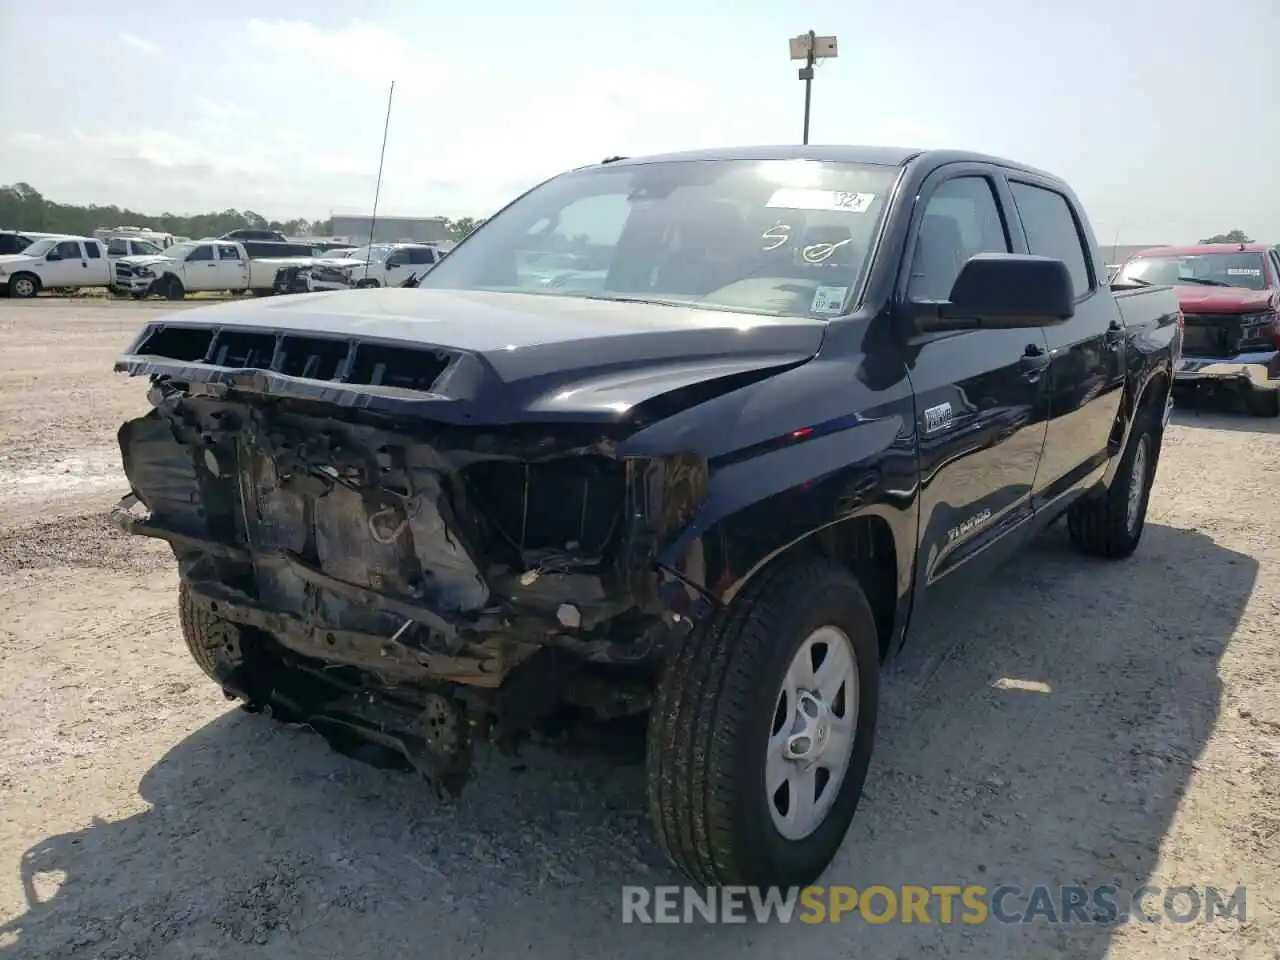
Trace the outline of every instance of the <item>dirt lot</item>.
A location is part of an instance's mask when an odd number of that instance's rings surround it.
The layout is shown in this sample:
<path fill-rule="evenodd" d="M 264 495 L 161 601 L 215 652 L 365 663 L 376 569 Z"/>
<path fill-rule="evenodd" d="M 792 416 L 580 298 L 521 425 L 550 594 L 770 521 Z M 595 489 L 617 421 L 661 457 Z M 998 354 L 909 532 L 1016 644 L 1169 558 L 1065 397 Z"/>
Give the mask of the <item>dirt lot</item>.
<path fill-rule="evenodd" d="M 837 926 L 621 926 L 621 885 L 676 883 L 648 836 L 639 768 L 600 757 L 533 750 L 521 764 L 485 754 L 479 778 L 455 807 L 441 802 L 415 778 L 365 767 L 331 752 L 317 736 L 235 710 L 188 660 L 177 634 L 174 575 L 162 545 L 128 540 L 107 528 L 103 513 L 123 490 L 113 438 L 118 421 L 144 408 L 143 386 L 110 373 L 111 358 L 143 321 L 172 305 L 44 300 L 31 304 L 0 302 L 0 937 L 3 956 L 95 958 L 484 956 L 583 957 L 863 957 L 1280 958 L 1280 502 L 1280 425 L 1239 416 L 1179 411 L 1170 429 L 1145 539 L 1137 557 L 1121 567 L 1080 560 L 1057 528 L 946 621 L 925 624 L 887 676 L 881 733 L 862 808 L 827 883 L 868 884 L 1248 885 L 1248 922 L 1106 926 L 871 926 L 854 917 Z M 999 683 L 1005 678 L 1048 684 L 1048 695 Z"/>

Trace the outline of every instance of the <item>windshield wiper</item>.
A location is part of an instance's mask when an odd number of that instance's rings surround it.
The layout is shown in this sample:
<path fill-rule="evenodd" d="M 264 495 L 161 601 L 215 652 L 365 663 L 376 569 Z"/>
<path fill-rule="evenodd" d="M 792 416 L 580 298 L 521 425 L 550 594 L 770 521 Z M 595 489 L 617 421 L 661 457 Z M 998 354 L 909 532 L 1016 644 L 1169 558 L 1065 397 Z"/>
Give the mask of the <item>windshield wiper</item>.
<path fill-rule="evenodd" d="M 1185 277 L 1177 279 L 1176 284 L 1189 283 L 1226 287 L 1231 285 L 1227 283 L 1220 281 L 1205 278 L 1189 277 Z"/>

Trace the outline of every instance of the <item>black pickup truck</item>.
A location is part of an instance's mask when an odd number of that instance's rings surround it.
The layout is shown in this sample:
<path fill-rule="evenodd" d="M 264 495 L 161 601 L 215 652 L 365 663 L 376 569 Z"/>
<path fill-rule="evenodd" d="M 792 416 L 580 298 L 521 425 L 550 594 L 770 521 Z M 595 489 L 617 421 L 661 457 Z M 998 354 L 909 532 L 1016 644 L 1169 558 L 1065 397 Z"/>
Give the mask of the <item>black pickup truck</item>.
<path fill-rule="evenodd" d="M 872 750 L 881 663 L 901 648 L 910 622 L 1062 517 L 1082 554 L 1118 560 L 1138 547 L 1167 417 L 1183 322 L 1173 290 L 1152 286 L 1116 293 L 1108 286 L 1089 223 L 1069 187 L 1046 173 L 983 155 L 870 148 L 777 147 L 614 160 L 556 176 L 513 201 L 410 289 L 348 291 L 212 306 L 149 322 L 115 367 L 150 379 L 151 412 L 120 427 L 119 442 L 131 491 L 113 511 L 124 530 L 169 541 L 179 562 L 181 631 L 196 662 L 232 699 L 316 729 L 338 747 L 390 752 L 454 793 L 466 779 L 472 742 L 484 737 L 505 749 L 548 727 L 646 717 L 649 806 L 664 850 L 692 879 L 709 884 L 807 884 L 837 852 L 859 801 Z M 572 253 L 573 269 L 547 273 L 548 251 Z"/>

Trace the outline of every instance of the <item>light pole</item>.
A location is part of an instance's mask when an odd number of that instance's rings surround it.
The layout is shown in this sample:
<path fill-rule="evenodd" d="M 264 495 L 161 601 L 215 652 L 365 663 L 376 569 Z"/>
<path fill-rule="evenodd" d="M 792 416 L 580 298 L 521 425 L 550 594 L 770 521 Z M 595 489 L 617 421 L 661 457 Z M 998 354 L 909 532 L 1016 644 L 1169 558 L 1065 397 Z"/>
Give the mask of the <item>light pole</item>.
<path fill-rule="evenodd" d="M 790 58 L 794 61 L 804 61 L 805 65 L 799 71 L 799 78 L 805 82 L 804 116 L 803 123 L 803 144 L 807 146 L 809 139 L 811 88 L 816 60 L 837 58 L 837 38 L 833 36 L 817 36 L 813 30 L 790 39 Z"/>

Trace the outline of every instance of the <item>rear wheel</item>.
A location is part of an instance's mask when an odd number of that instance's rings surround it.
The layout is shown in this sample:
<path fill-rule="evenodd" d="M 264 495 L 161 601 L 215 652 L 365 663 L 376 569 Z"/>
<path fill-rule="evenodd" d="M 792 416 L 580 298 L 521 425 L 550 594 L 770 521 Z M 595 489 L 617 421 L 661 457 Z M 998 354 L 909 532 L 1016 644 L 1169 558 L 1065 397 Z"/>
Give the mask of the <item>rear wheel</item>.
<path fill-rule="evenodd" d="M 1280 415 L 1280 391 L 1274 390 L 1263 390 L 1250 387 L 1245 391 L 1245 403 L 1247 411 L 1251 416 L 1273 418 Z"/>
<path fill-rule="evenodd" d="M 841 845 L 860 797 L 872 750 L 877 706 L 879 650 L 872 612 L 857 581 L 840 566 L 820 558 L 792 558 L 767 571 L 705 630 L 690 637 L 666 665 L 651 713 L 647 747 L 647 788 L 650 811 L 662 846 L 677 867 L 699 884 L 800 886 L 812 882 L 830 862 Z"/>
<path fill-rule="evenodd" d="M 1112 559 L 1127 559 L 1136 549 L 1143 533 L 1150 492 L 1158 462 L 1162 438 L 1162 423 L 1154 405 L 1150 404 L 1141 409 L 1110 487 L 1103 494 L 1072 504 L 1067 513 L 1069 535 L 1073 544 L 1085 554 Z"/>

